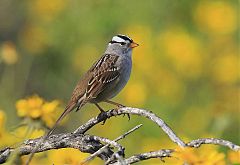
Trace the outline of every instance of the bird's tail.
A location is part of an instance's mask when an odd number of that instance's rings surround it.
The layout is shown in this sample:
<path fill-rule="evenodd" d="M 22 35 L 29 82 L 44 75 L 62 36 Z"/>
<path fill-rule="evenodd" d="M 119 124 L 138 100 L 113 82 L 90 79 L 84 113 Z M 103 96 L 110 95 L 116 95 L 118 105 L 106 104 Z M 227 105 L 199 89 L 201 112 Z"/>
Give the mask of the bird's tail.
<path fill-rule="evenodd" d="M 72 105 L 68 106 L 67 107 L 57 120 L 54 125 L 44 136 L 35 146 L 33 150 L 32 150 L 30 155 L 26 163 L 26 165 L 30 165 L 29 164 L 33 157 L 35 152 L 39 149 L 40 145 L 52 134 L 59 124 L 64 117 L 75 108 L 76 104 L 70 104 Z"/>

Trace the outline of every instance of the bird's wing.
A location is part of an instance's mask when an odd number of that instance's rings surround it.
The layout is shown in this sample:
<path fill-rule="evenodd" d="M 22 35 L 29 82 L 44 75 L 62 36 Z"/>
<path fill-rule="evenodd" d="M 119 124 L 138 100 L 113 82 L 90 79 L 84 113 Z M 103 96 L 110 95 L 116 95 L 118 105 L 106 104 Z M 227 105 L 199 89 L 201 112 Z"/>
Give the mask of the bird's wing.
<path fill-rule="evenodd" d="M 84 75 L 75 88 L 72 94 L 72 96 L 67 106 L 74 104 L 79 104 L 79 108 L 78 109 L 80 108 L 90 100 L 93 98 L 96 98 L 98 94 L 106 88 L 107 84 L 115 80 L 119 77 L 119 68 L 115 67 L 115 64 L 119 57 L 119 56 L 111 54 L 104 54 L 98 61 L 93 64 L 93 65 L 85 75 Z"/>
<path fill-rule="evenodd" d="M 88 84 L 86 91 L 86 95 L 89 99 L 93 98 L 96 98 L 100 92 L 102 92 L 107 86 L 107 85 L 115 80 L 120 76 L 119 69 L 119 68 L 115 66 L 115 64 L 117 61 L 119 57 L 120 56 L 109 54 L 105 54 L 105 55 L 101 57 L 99 61 L 91 68 L 93 70 L 89 71 L 93 73 L 91 78 L 89 79 Z"/>

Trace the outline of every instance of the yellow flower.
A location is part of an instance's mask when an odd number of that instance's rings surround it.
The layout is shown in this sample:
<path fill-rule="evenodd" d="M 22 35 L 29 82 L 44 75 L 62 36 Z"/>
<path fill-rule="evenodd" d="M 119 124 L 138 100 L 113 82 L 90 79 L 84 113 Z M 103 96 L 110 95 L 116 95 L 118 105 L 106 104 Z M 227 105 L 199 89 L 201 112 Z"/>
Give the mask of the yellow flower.
<path fill-rule="evenodd" d="M 196 22 L 201 29 L 209 33 L 210 34 L 225 34 L 234 32 L 237 28 L 237 11 L 229 2 L 225 1 L 201 1 L 201 2 L 194 11 L 194 17 Z"/>
<path fill-rule="evenodd" d="M 1 50 L 0 55 L 0 60 L 2 57 L 3 62 L 5 62 L 5 63 L 10 65 L 15 64 L 18 60 L 18 53 L 17 53 L 15 45 L 11 42 L 7 42 L 3 43 L 3 44 L 0 50 Z"/>
<path fill-rule="evenodd" d="M 43 107 L 42 105 L 43 114 L 48 114 L 54 112 L 56 108 L 59 104 L 59 101 L 55 100 L 53 101 L 44 103 Z"/>
<path fill-rule="evenodd" d="M 240 164 L 240 151 L 229 151 L 228 154 L 228 158 L 232 164 Z"/>
<path fill-rule="evenodd" d="M 53 126 L 57 118 L 60 111 L 57 110 L 59 110 L 58 105 L 59 107 L 60 102 L 56 100 L 55 100 L 51 102 L 48 102 L 44 103 L 43 107 L 42 105 L 42 117 L 41 115 L 42 120 L 47 124 L 45 125 L 52 126 Z"/>
<path fill-rule="evenodd" d="M 35 108 L 40 108 L 41 107 L 43 103 L 43 99 L 36 95 L 33 96 L 29 98 L 28 98 L 27 102 L 29 103 L 27 103 L 29 107 L 30 108 L 34 109 Z"/>
<path fill-rule="evenodd" d="M 23 100 L 25 99 L 22 99 L 18 101 L 17 100 L 16 106 L 17 112 L 20 117 L 26 117 L 35 118 L 39 118 L 41 115 L 41 107 L 43 103 L 42 97 L 41 99 L 39 96 L 35 95 L 31 97 L 28 97 L 30 98 Z"/>
<path fill-rule="evenodd" d="M 27 115 L 28 111 L 27 101 L 23 99 L 19 100 L 18 100 L 16 104 L 17 113 L 19 117 L 23 117 Z"/>
<path fill-rule="evenodd" d="M 29 113 L 29 117 L 33 118 L 33 119 L 41 117 L 42 112 L 40 111 L 42 110 L 38 109 L 32 108 L 34 109 L 29 110 L 28 115 Z"/>
<path fill-rule="evenodd" d="M 183 148 L 185 149 L 178 148 L 176 153 L 174 155 L 178 158 L 179 158 L 182 163 L 184 163 L 196 165 L 211 165 L 215 164 L 220 165 L 225 165 L 226 163 L 224 159 L 225 155 L 224 154 L 217 151 L 217 146 L 208 145 L 210 146 L 204 145 L 206 146 L 202 146 L 199 148 Z"/>
<path fill-rule="evenodd" d="M 53 125 L 57 118 L 60 111 L 59 104 L 61 103 L 57 100 L 54 100 L 50 102 L 48 102 L 36 95 L 33 96 L 26 99 L 19 99 L 21 100 L 17 101 L 16 106 L 18 116 L 35 120 L 36 119 L 41 120 L 49 127 L 51 127 Z"/>

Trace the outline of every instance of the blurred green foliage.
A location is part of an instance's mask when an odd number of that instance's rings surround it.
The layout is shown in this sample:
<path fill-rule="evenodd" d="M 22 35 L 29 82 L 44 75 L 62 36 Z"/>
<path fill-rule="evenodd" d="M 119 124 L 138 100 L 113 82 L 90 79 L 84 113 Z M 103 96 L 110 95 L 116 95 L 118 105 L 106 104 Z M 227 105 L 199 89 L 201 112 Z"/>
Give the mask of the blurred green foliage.
<path fill-rule="evenodd" d="M 123 91 L 114 100 L 128 106 L 143 108 L 150 110 L 162 117 L 178 134 L 188 140 L 201 137 L 215 137 L 227 139 L 236 143 L 239 142 L 240 119 L 239 110 L 239 43 L 238 0 L 220 1 L 183 0 L 179 1 L 160 0 L 140 1 L 135 0 L 129 1 L 121 1 L 99 0 L 92 1 L 74 0 L 0 0 L 0 109 L 6 113 L 7 119 L 6 129 L 18 124 L 21 120 L 17 116 L 15 105 L 18 100 L 36 94 L 47 100 L 60 99 L 64 108 L 75 85 L 81 76 L 103 53 L 108 42 L 112 36 L 119 33 L 128 35 L 141 45 L 133 51 L 133 69 L 131 79 Z M 123 141 L 123 145 L 126 146 L 127 155 L 154 149 L 176 147 L 162 132 L 159 128 L 152 123 L 140 117 L 132 117 L 131 121 L 126 122 L 127 118 L 117 118 L 113 120 L 108 120 L 104 126 L 97 126 L 88 133 L 111 138 L 115 138 L 128 129 L 139 123 L 144 123 L 143 127 Z M 93 106 L 87 105 L 79 112 L 70 114 L 71 120 L 64 123 L 59 131 L 73 130 L 86 121 L 100 112 Z M 106 109 L 113 108 L 108 105 L 104 105 Z"/>

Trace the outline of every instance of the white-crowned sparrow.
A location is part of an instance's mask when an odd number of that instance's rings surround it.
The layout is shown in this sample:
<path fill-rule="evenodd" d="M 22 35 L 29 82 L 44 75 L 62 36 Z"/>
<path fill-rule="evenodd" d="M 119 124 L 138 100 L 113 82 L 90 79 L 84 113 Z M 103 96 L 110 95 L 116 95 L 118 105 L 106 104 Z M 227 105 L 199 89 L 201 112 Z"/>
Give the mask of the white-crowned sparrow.
<path fill-rule="evenodd" d="M 138 44 L 134 42 L 131 38 L 125 35 L 120 35 L 120 34 L 113 37 L 111 41 L 110 41 L 104 54 L 98 61 L 94 63 L 92 67 L 84 74 L 76 86 L 73 92 L 70 100 L 64 111 L 58 119 L 53 127 L 44 137 L 41 143 L 49 137 L 55 129 L 59 122 L 70 112 L 76 108 L 78 110 L 82 107 L 87 103 L 92 103 L 96 105 L 102 113 L 103 109 L 97 104 L 100 102 L 105 102 L 119 106 L 122 105 L 115 102 L 109 100 L 118 94 L 128 81 L 130 76 L 132 65 L 132 49 L 138 46 Z M 33 154 L 38 148 L 40 144 L 35 147 L 35 148 L 31 155 L 29 161 L 32 158 Z"/>

